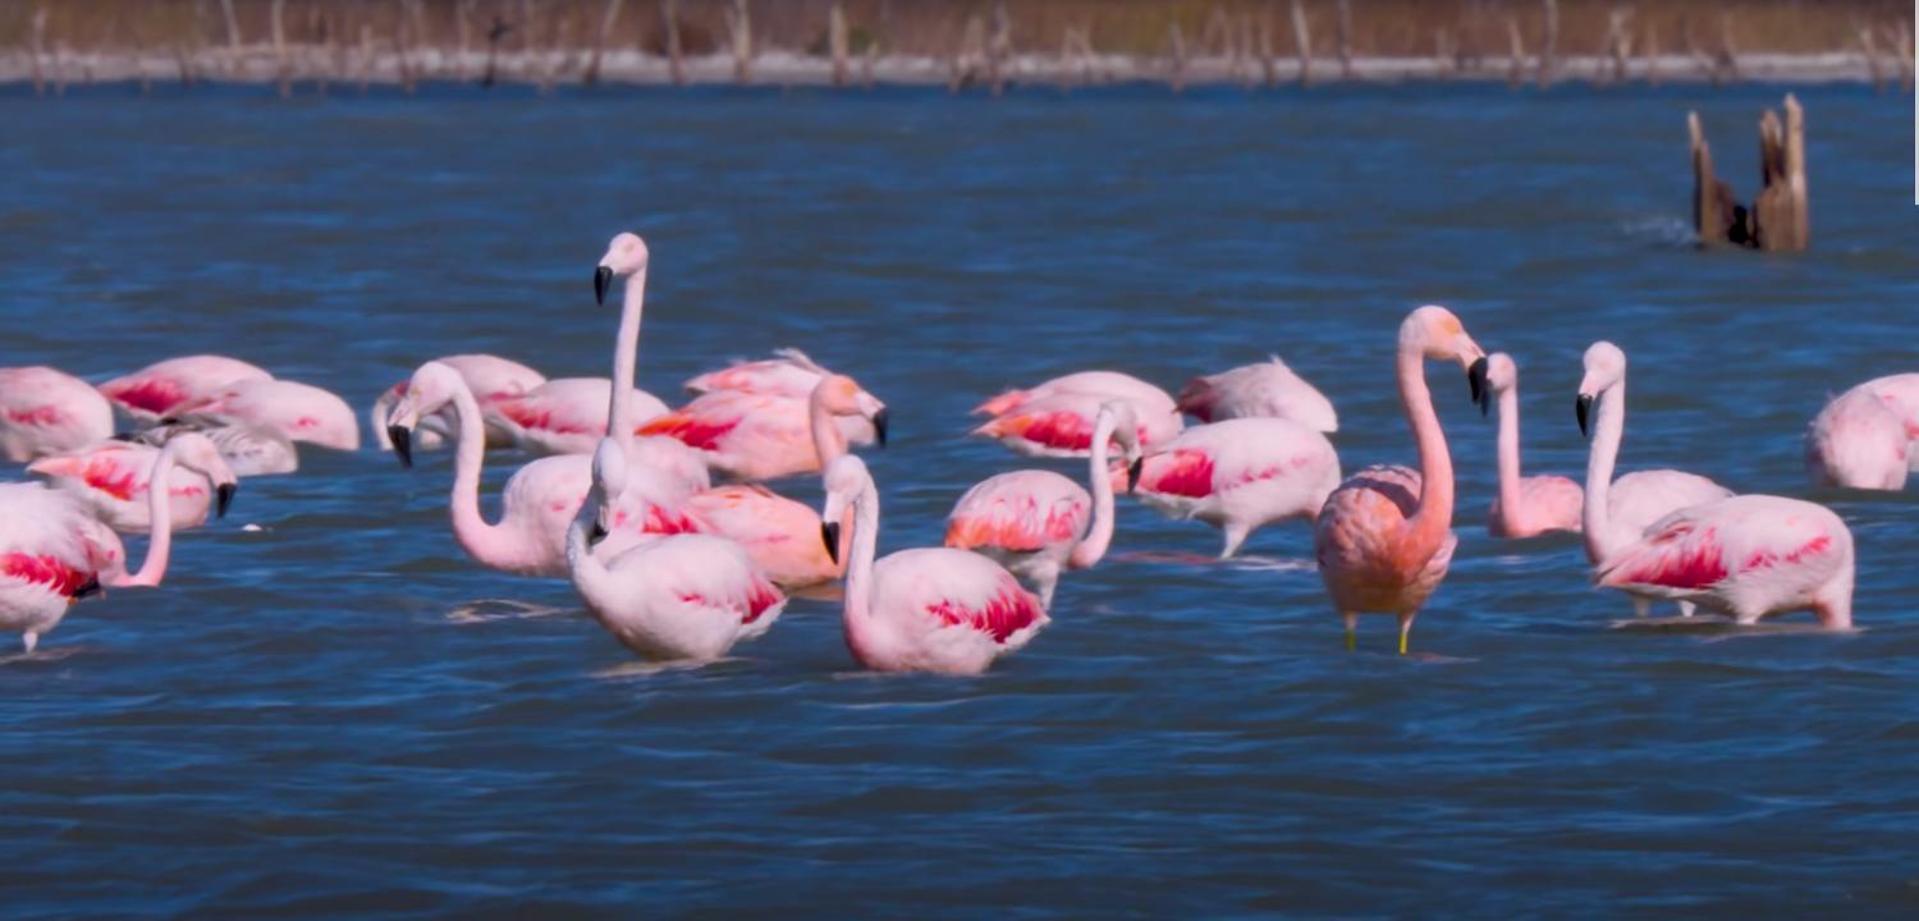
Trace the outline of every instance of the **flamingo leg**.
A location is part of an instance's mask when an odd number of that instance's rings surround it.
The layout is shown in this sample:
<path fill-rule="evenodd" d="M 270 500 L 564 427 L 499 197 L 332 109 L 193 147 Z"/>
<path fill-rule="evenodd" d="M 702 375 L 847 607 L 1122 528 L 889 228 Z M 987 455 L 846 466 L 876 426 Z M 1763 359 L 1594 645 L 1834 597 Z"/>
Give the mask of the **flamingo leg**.
<path fill-rule="evenodd" d="M 1650 612 L 1651 604 L 1650 600 L 1636 596 L 1631 599 L 1634 610 L 1634 616 L 1637 618 L 1644 618 L 1648 616 Z"/>
<path fill-rule="evenodd" d="M 1249 535 L 1251 530 L 1250 526 L 1239 522 L 1228 522 L 1224 527 L 1224 543 L 1219 558 L 1223 560 L 1230 559 L 1236 555 L 1242 545 Z"/>
<path fill-rule="evenodd" d="M 1696 611 L 1696 605 L 1690 602 L 1684 601 L 1678 601 L 1677 606 L 1681 616 L 1689 618 L 1694 616 Z"/>
<path fill-rule="evenodd" d="M 1411 629 L 1417 612 L 1407 612 L 1399 615 L 1399 641 L 1398 654 L 1403 656 L 1408 654 L 1408 642 Z"/>
<path fill-rule="evenodd" d="M 1341 612 L 1344 625 L 1345 647 L 1348 652 L 1354 651 L 1356 647 L 1356 634 L 1357 614 L 1353 612 Z"/>
<path fill-rule="evenodd" d="M 22 642 L 25 653 L 29 654 L 33 653 L 37 645 L 38 637 L 37 632 L 29 630 L 22 633 Z"/>

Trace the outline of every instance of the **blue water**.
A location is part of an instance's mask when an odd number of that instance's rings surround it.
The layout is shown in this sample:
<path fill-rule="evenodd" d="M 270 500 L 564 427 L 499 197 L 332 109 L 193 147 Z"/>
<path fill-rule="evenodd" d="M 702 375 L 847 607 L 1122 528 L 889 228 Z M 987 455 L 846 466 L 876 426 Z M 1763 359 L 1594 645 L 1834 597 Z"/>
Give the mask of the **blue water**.
<path fill-rule="evenodd" d="M 1612 631 L 1624 600 L 1591 590 L 1576 541 L 1496 542 L 1483 533 L 1495 428 L 1472 411 L 1457 371 L 1434 367 L 1435 390 L 1460 466 L 1459 554 L 1401 660 L 1384 621 L 1363 623 L 1360 652 L 1346 654 L 1297 522 L 1257 534 L 1239 564 L 1180 561 L 1217 550 L 1216 532 L 1124 506 L 1114 559 L 1063 584 L 1053 627 L 986 678 L 866 677 L 852 666 L 830 601 L 797 600 L 768 636 L 707 669 L 646 671 L 583 614 L 566 584 L 501 576 L 466 561 L 445 526 L 446 456 L 405 472 L 387 455 L 309 453 L 299 475 L 247 482 L 228 521 L 182 538 L 165 588 L 86 602 L 30 657 L 0 663 L 0 913 L 9 917 L 814 915 L 836 917 L 1352 915 L 1909 915 L 1919 906 L 1919 573 L 1912 501 L 1829 494 L 1860 547 L 1856 636 Z M 137 95 L 114 86 L 47 101 L 0 95 L 0 364 L 50 363 L 96 380 L 176 353 L 227 352 L 340 392 L 359 407 L 430 356 L 493 350 L 559 375 L 605 373 L 615 316 L 590 298 L 590 269 L 614 231 L 639 230 L 654 252 L 640 383 L 671 400 L 681 379 L 727 359 L 792 344 L 852 373 L 893 407 L 895 443 L 869 457 L 884 494 L 883 550 L 930 544 L 966 485 L 1021 463 L 993 444 L 963 439 L 969 405 L 1004 386 L 1089 367 L 1123 368 L 1166 386 L 1278 352 L 1339 404 L 1344 467 L 1413 458 L 1391 385 L 1393 330 L 1411 305 L 1450 304 L 1481 343 L 1519 358 L 1528 471 L 1578 474 L 1585 453 L 1570 410 L 1585 345 L 1611 337 L 1633 358 L 1625 468 L 1677 465 L 1744 490 L 1806 495 L 1799 434 L 1830 392 L 1914 365 L 1911 306 L 1919 290 L 1905 100 L 1853 88 L 1808 89 L 1815 250 L 1797 257 L 1698 252 L 1687 246 L 1686 109 L 1702 109 L 1724 174 L 1752 195 L 1754 120 L 1777 88 L 1527 92 L 1462 88 L 1020 94 L 996 102 L 917 90 L 841 96 L 811 91 L 335 95 L 280 104 L 258 89 Z M 494 487 L 518 458 L 494 454 Z"/>

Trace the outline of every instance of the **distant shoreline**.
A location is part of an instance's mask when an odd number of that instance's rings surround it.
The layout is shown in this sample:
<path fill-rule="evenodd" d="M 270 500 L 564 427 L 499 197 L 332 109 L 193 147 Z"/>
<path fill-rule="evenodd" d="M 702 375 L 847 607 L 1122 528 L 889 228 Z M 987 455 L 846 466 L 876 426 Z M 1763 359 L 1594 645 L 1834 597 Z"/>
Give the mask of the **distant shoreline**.
<path fill-rule="evenodd" d="M 415 83 L 479 82 L 486 69 L 487 54 L 423 48 L 404 56 L 387 49 L 369 56 L 312 46 L 289 48 L 284 72 L 270 45 L 239 49 L 201 49 L 198 53 L 58 52 L 42 56 L 39 78 L 48 90 L 95 82 L 158 82 L 274 85 L 284 78 L 296 90 L 316 84 L 405 86 Z M 1731 64 L 1685 55 L 1627 58 L 1621 77 L 1617 60 L 1608 56 L 1561 56 L 1554 64 L 1552 83 L 1820 83 L 1876 84 L 1899 90 L 1904 73 L 1874 71 L 1867 57 L 1855 51 L 1816 54 L 1748 54 Z M 1194 56 L 1177 71 L 1168 58 L 1115 55 L 1073 59 L 1043 55 L 1015 55 L 1008 58 L 999 76 L 1009 86 L 1091 87 L 1108 84 L 1296 86 L 1301 84 L 1298 58 L 1274 57 L 1270 72 L 1261 60 Z M 601 57 L 598 84 L 654 86 L 675 85 L 834 86 L 835 69 L 831 58 L 769 51 L 756 57 L 745 82 L 736 77 L 735 60 L 729 55 L 687 56 L 677 80 L 668 57 L 618 50 Z M 1430 57 L 1354 57 L 1349 73 L 1336 58 L 1313 58 L 1309 85 L 1413 82 L 1539 85 L 1538 59 L 1466 59 Z M 891 55 L 849 60 L 842 85 L 947 86 L 984 91 L 990 79 L 983 63 L 959 69 L 950 57 Z M 494 63 L 498 83 L 547 87 L 582 84 L 588 50 L 501 53 Z M 35 82 L 32 55 L 22 52 L 0 54 L 0 86 Z"/>

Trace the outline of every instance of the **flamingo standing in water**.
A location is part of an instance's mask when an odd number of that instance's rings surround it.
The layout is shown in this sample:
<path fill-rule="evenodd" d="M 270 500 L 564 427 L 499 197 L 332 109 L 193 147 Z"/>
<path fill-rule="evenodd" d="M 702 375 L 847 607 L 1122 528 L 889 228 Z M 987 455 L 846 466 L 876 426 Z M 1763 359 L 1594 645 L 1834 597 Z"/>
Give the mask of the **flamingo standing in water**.
<path fill-rule="evenodd" d="M 112 409 L 108 401 L 84 381 L 48 366 L 0 368 L 0 452 L 8 461 L 25 462 L 44 455 L 76 450 L 107 438 L 113 434 Z"/>
<path fill-rule="evenodd" d="M 1919 414 L 1907 415 L 1910 409 L 1919 407 L 1919 394 L 1915 394 L 1910 408 L 1904 398 L 1906 379 L 1911 379 L 1919 390 L 1919 375 L 1897 375 L 1860 384 L 1829 402 L 1813 420 L 1806 435 L 1805 460 L 1808 476 L 1815 485 L 1859 489 L 1897 491 L 1904 488 L 1909 471 L 1919 462 L 1919 451 L 1913 450 L 1912 438 L 1919 433 Z"/>
<path fill-rule="evenodd" d="M 80 452 L 42 458 L 29 465 L 28 471 L 48 478 L 50 487 L 75 497 L 111 528 L 122 533 L 139 533 L 150 529 L 152 473 L 167 445 L 173 445 L 179 463 L 172 468 L 167 489 L 170 526 L 175 531 L 203 526 L 212 510 L 223 518 L 238 481 L 214 441 L 199 433 L 179 432 L 161 446 L 110 440 Z"/>
<path fill-rule="evenodd" d="M 1451 311 L 1431 305 L 1416 309 L 1400 324 L 1395 372 L 1402 404 L 1418 449 L 1420 470 L 1396 466 L 1369 466 L 1339 486 L 1321 509 L 1315 535 L 1316 555 L 1322 578 L 1344 624 L 1348 649 L 1354 648 L 1357 617 L 1363 613 L 1390 613 L 1399 619 L 1399 654 L 1407 653 L 1409 634 L 1419 610 L 1446 575 L 1457 540 L 1450 527 L 1454 506 L 1454 474 L 1448 447 L 1426 383 L 1423 364 L 1427 359 L 1456 361 L 1467 370 L 1473 400 L 1485 411 L 1488 399 L 1485 355 Z"/>
<path fill-rule="evenodd" d="M 341 451 L 357 451 L 360 445 L 360 434 L 354 413 L 345 401 L 331 392 L 306 384 L 280 379 L 242 380 L 221 388 L 206 398 L 177 407 L 177 416 L 186 421 L 222 426 L 243 426 L 267 430 L 289 440 Z"/>
<path fill-rule="evenodd" d="M 1301 423 L 1281 418 L 1248 417 L 1195 426 L 1148 453 L 1133 477 L 1132 491 L 1146 504 L 1175 519 L 1195 519 L 1222 529 L 1224 540 L 1219 559 L 1232 558 L 1255 528 L 1296 517 L 1316 520 L 1328 496 L 1340 485 L 1341 471 L 1336 451 L 1323 434 Z"/>
<path fill-rule="evenodd" d="M 1498 493 L 1489 510 L 1488 531 L 1493 537 L 1513 539 L 1528 538 L 1551 532 L 1579 532 L 1582 525 L 1583 493 L 1579 484 L 1568 477 L 1553 475 L 1521 476 L 1518 396 L 1516 363 L 1505 352 L 1488 355 L 1487 382 L 1496 396 L 1498 405 L 1497 460 Z"/>
<path fill-rule="evenodd" d="M 1855 565 L 1852 535 L 1842 520 L 1826 507 L 1800 500 L 1760 495 L 1742 495 L 1689 506 L 1656 522 L 1640 537 L 1619 545 L 1597 570 L 1597 583 L 1641 596 L 1663 597 L 1725 613 L 1742 626 L 1750 626 L 1769 614 L 1810 608 L 1824 629 L 1851 629 Z"/>
<path fill-rule="evenodd" d="M 171 416 L 189 406 L 209 400 L 231 384 L 272 379 L 273 375 L 264 369 L 239 359 L 216 355 L 196 355 L 167 359 L 98 385 L 99 392 L 136 422 L 151 423 Z"/>
<path fill-rule="evenodd" d="M 684 383 L 685 390 L 697 396 L 717 391 L 736 391 L 746 393 L 771 394 L 804 399 L 811 395 L 820 380 L 836 374 L 815 361 L 798 348 L 775 349 L 773 358 L 753 361 L 738 361 L 724 368 L 698 375 Z M 877 441 L 878 435 L 868 419 L 847 416 L 838 421 L 851 446 L 869 446 Z"/>
<path fill-rule="evenodd" d="M 1132 405 L 1115 399 L 1104 404 L 1096 417 L 1089 466 L 1091 493 L 1061 474 L 1043 470 L 1024 470 L 998 474 L 974 486 L 961 498 L 949 516 L 945 542 L 946 547 L 977 552 L 1001 564 L 1037 591 L 1042 606 L 1049 611 L 1062 569 L 1089 569 L 1101 560 L 1111 544 L 1115 523 L 1113 476 L 1109 468 L 1110 441 L 1119 441 L 1125 465 L 1129 468 L 1142 457 Z"/>
<path fill-rule="evenodd" d="M 1267 362 L 1250 364 L 1216 374 L 1194 378 L 1177 396 L 1178 409 L 1205 422 L 1214 422 L 1237 418 L 1266 417 L 1289 419 L 1323 433 L 1332 433 L 1338 430 L 1337 414 L 1330 400 L 1291 369 L 1278 356 L 1271 356 Z"/>
<path fill-rule="evenodd" d="M 512 434 L 495 413 L 492 405 L 500 400 L 525 394 L 546 382 L 545 376 L 524 364 L 491 354 L 460 354 L 433 359 L 460 373 L 480 404 L 486 423 L 486 446 L 491 449 L 515 445 Z M 453 420 L 449 410 L 424 419 L 413 433 L 412 446 L 414 450 L 436 450 L 452 440 L 449 434 Z M 392 447 L 386 432 L 386 420 L 391 416 L 392 408 L 404 394 L 407 381 L 400 381 L 381 394 L 369 411 L 376 442 L 381 450 L 386 451 Z"/>
<path fill-rule="evenodd" d="M 33 652 L 40 636 L 56 628 L 72 604 L 103 587 L 154 587 L 162 583 L 170 560 L 172 530 L 169 498 L 165 490 L 148 491 L 149 543 L 146 557 L 138 571 L 128 573 L 123 545 L 111 529 L 87 512 L 81 501 L 34 483 L 0 484 L 0 628 L 21 632 L 24 651 Z M 169 482 L 175 465 L 194 467 L 210 480 L 232 479 L 210 446 L 194 444 L 204 437 L 186 433 L 158 451 L 147 475 L 149 482 Z"/>
<path fill-rule="evenodd" d="M 1150 448 L 1170 439 L 1182 429 L 1184 423 L 1172 398 L 1159 388 L 1121 372 L 1091 371 L 1062 376 L 1025 390 L 1009 390 L 975 408 L 974 412 L 995 417 L 973 430 L 972 434 L 997 440 L 1017 454 L 1038 457 L 1084 457 L 1091 450 L 1094 421 L 1101 405 L 1110 400 L 1123 400 L 1133 405 L 1142 448 Z"/>
<path fill-rule="evenodd" d="M 1607 570 L 1614 556 L 1641 538 L 1647 528 L 1678 509 L 1731 497 L 1733 492 L 1704 477 L 1672 469 L 1640 471 L 1612 479 L 1623 432 L 1626 400 L 1626 356 L 1616 345 L 1602 340 L 1591 345 L 1584 356 L 1584 373 L 1576 402 L 1577 418 L 1582 435 L 1592 431 L 1582 514 L 1582 531 L 1588 559 L 1599 570 Z M 1655 594 L 1629 591 L 1637 616 L 1645 617 Z M 1680 612 L 1690 616 L 1694 606 L 1681 599 Z"/>
<path fill-rule="evenodd" d="M 1020 649 L 1050 621 L 1043 605 L 1014 575 L 990 559 L 972 551 L 943 547 L 902 550 L 875 562 L 880 517 L 878 492 L 864 462 L 852 454 L 834 460 L 825 473 L 826 496 L 821 537 L 827 547 L 838 550 L 840 521 L 847 510 L 852 510 L 851 556 L 847 571 L 843 616 L 844 637 L 853 656 L 863 667 L 886 671 L 924 671 L 961 675 L 982 674 L 997 658 Z"/>
<path fill-rule="evenodd" d="M 198 422 L 175 420 L 156 425 L 138 432 L 116 435 L 114 439 L 155 447 L 162 446 L 178 435 L 191 432 L 201 434 L 213 442 L 226 462 L 237 476 L 246 477 L 291 473 L 298 469 L 298 457 L 296 448 L 292 441 L 271 430 L 254 426 L 237 424 L 221 425 Z"/>
<path fill-rule="evenodd" d="M 824 462 L 823 445 L 834 455 L 848 450 L 847 420 L 872 427 L 879 445 L 884 446 L 888 419 L 885 405 L 849 377 L 834 375 L 822 378 L 805 399 L 782 395 L 714 390 L 681 408 L 648 421 L 639 430 L 642 435 L 670 436 L 701 452 L 710 467 L 742 480 L 765 480 L 820 471 Z"/>

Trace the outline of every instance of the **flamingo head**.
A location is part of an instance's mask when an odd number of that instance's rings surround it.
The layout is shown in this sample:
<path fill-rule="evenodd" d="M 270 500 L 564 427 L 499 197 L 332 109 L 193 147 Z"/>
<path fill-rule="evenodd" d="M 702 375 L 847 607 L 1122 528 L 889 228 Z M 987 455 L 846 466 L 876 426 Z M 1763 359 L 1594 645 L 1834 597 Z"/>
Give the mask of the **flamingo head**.
<path fill-rule="evenodd" d="M 883 448 L 886 443 L 889 418 L 886 405 L 871 394 L 863 390 L 851 377 L 829 373 L 815 387 L 812 397 L 828 413 L 838 416 L 861 416 L 872 423 L 878 443 Z"/>
<path fill-rule="evenodd" d="M 179 466 L 201 474 L 213 485 L 216 497 L 216 515 L 223 518 L 237 489 L 238 479 L 212 440 L 199 432 L 182 432 L 171 436 L 163 450 L 170 452 Z"/>
<path fill-rule="evenodd" d="M 1487 355 L 1486 384 L 1493 395 L 1502 395 L 1513 390 L 1517 384 L 1517 369 L 1515 361 L 1507 353 L 1498 352 Z"/>
<path fill-rule="evenodd" d="M 646 269 L 649 261 L 649 251 L 645 242 L 635 233 L 623 232 L 613 238 L 606 253 L 597 265 L 594 278 L 596 302 L 602 304 L 613 279 L 617 277 L 629 277 L 642 272 Z"/>
<path fill-rule="evenodd" d="M 1096 432 L 1102 422 L 1110 419 L 1112 438 L 1119 445 L 1123 461 L 1130 471 L 1141 463 L 1143 454 L 1137 413 L 1132 402 L 1124 400 L 1110 400 L 1102 403 L 1095 421 Z"/>
<path fill-rule="evenodd" d="M 595 546 L 611 532 L 606 522 L 611 512 L 612 499 L 625 493 L 630 468 L 624 450 L 614 438 L 602 438 L 594 453 L 592 463 L 592 486 L 589 497 L 596 507 L 594 521 L 588 532 L 588 547 Z"/>
<path fill-rule="evenodd" d="M 466 387 L 464 378 L 452 366 L 436 361 L 430 361 L 420 366 L 403 387 L 386 420 L 387 432 L 397 459 L 406 467 L 411 467 L 411 433 L 423 417 L 436 413 L 453 401 L 455 394 Z"/>
<path fill-rule="evenodd" d="M 1610 342 L 1602 340 L 1591 345 L 1583 356 L 1584 372 L 1576 401 L 1576 415 L 1582 435 L 1588 434 L 1594 410 L 1594 405 L 1605 392 L 1619 385 L 1624 380 L 1626 368 L 1626 356 L 1619 347 Z"/>
<path fill-rule="evenodd" d="M 830 559 L 837 563 L 840 543 L 840 525 L 846 510 L 864 501 L 875 487 L 865 463 L 856 455 L 847 454 L 833 460 L 825 469 L 823 480 L 826 495 L 821 515 L 822 527 L 822 539 Z"/>
<path fill-rule="evenodd" d="M 1457 361 L 1467 373 L 1472 399 L 1484 414 L 1489 410 L 1491 394 L 1487 382 L 1488 363 L 1485 352 L 1469 335 L 1456 315 L 1448 309 L 1435 305 L 1426 305 L 1413 310 L 1403 322 L 1398 336 L 1402 353 L 1411 352 L 1427 359 Z"/>

